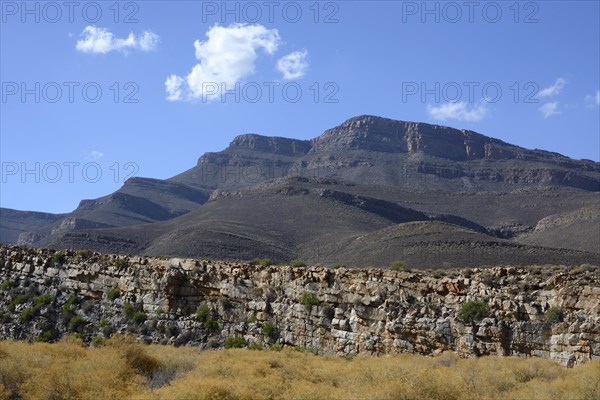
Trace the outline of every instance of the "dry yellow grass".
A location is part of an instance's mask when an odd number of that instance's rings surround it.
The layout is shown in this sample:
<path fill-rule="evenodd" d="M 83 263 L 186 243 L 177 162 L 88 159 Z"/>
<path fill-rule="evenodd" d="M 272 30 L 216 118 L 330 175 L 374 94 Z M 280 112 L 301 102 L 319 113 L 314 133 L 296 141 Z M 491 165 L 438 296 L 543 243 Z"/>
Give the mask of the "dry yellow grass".
<path fill-rule="evenodd" d="M 476 359 L 461 359 L 449 354 L 433 358 L 409 355 L 376 357 L 360 356 L 349 358 L 326 356 L 291 350 L 275 351 L 253 351 L 245 349 L 206 351 L 202 352 L 192 348 L 176 348 L 164 346 L 143 346 L 123 337 L 108 341 L 107 346 L 86 348 L 76 339 L 67 339 L 55 344 L 0 341 L 0 399 L 256 399 L 462 399 L 550 399 L 554 400 L 571 399 L 600 400 L 600 360 L 570 369 L 562 367 L 549 360 L 488 357 Z"/>

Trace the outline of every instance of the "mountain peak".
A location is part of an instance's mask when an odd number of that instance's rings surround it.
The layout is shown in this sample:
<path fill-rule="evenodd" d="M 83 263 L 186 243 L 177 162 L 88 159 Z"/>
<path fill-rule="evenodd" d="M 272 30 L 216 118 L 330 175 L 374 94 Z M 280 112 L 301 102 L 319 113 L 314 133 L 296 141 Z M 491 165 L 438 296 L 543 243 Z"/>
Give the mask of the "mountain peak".
<path fill-rule="evenodd" d="M 374 115 L 364 114 L 359 116 L 351 117 L 344 122 L 339 126 L 365 125 L 390 122 L 401 123 L 405 121 L 391 119 Z"/>
<path fill-rule="evenodd" d="M 243 134 L 235 137 L 229 146 L 229 149 L 248 149 L 262 152 L 292 156 L 300 156 L 305 154 L 309 151 L 311 146 L 309 141 L 279 137 L 271 137 L 254 134 Z"/>
<path fill-rule="evenodd" d="M 323 134 L 329 132 L 333 134 L 339 133 L 345 131 L 364 136 L 372 136 L 385 135 L 390 133 L 390 130 L 396 130 L 399 128 L 404 128 L 409 122 L 381 117 L 372 115 L 362 115 L 350 118 L 334 128 L 330 129 Z"/>
<path fill-rule="evenodd" d="M 217 153 L 206 153 L 200 160 L 210 157 L 229 157 L 233 155 L 239 156 L 240 152 L 249 151 L 288 157 L 319 156 L 329 157 L 333 154 L 360 151 L 375 153 L 420 154 L 455 161 L 486 160 L 509 160 L 516 159 L 532 161 L 550 161 L 554 162 L 558 160 L 565 165 L 571 165 L 572 160 L 558 154 L 539 150 L 529 150 L 473 131 L 419 122 L 396 120 L 373 115 L 360 115 L 351 118 L 311 140 L 303 140 L 280 137 L 270 137 L 250 133 L 236 136 L 225 151 Z"/>
<path fill-rule="evenodd" d="M 422 153 L 458 161 L 494 157 L 498 152 L 498 147 L 503 149 L 501 156 L 511 158 L 519 148 L 489 137 L 467 130 L 460 130 L 449 127 L 424 123 L 401 121 L 370 115 L 361 115 L 347 120 L 337 127 L 327 130 L 320 136 L 313 140 L 313 152 L 320 151 L 335 151 L 358 150 L 393 153 Z M 506 153 L 508 149 L 512 150 L 510 155 Z"/>

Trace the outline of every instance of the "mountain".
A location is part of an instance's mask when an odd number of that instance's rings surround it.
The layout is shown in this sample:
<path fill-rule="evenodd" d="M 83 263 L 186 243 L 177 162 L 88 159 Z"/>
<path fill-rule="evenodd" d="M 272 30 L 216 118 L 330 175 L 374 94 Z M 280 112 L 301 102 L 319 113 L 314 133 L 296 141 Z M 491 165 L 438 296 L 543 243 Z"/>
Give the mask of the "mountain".
<path fill-rule="evenodd" d="M 237 136 L 224 151 L 203 154 L 195 167 L 167 180 L 132 178 L 112 195 L 82 202 L 76 210 L 67 215 L 34 219 L 12 212 L 9 222 L 0 224 L 1 239 L 13 244 L 20 234 L 22 243 L 61 248 L 89 248 L 110 252 L 240 259 L 264 257 L 279 261 L 301 258 L 311 262 L 359 265 L 384 265 L 397 258 L 417 267 L 498 264 L 599 262 L 600 229 L 597 217 L 600 213 L 600 163 L 572 159 L 549 151 L 524 149 L 474 132 L 436 125 L 392 120 L 373 116 L 360 116 L 351 119 L 313 139 L 303 140 L 247 134 Z"/>
<path fill-rule="evenodd" d="M 52 225 L 58 223 L 65 218 L 68 214 L 56 214 L 37 212 L 16 210 L 5 208 L 0 208 L 0 243 L 8 243 L 29 242 L 33 243 L 50 234 Z"/>
<path fill-rule="evenodd" d="M 174 218 L 190 211 L 202 205 L 210 197 L 210 191 L 169 181 L 136 177 L 126 181 L 122 188 L 110 195 L 92 200 L 82 200 L 77 208 L 72 213 L 55 215 L 51 214 L 25 212 L 6 209 L 0 209 L 0 235 L 2 243 L 13 243 L 30 245 L 43 243 L 51 237 L 57 237 L 67 232 L 76 230 L 126 226 L 161 221 Z M 31 222 L 35 217 L 35 224 Z"/>
<path fill-rule="evenodd" d="M 598 237 L 600 230 L 600 213 L 597 206 L 582 207 L 573 211 L 551 215 L 540 220 L 536 225 L 533 231 L 527 233 L 520 238 L 521 243 L 545 246 L 553 246 L 559 243 L 561 247 L 571 249 L 579 249 L 600 254 L 600 241 Z"/>

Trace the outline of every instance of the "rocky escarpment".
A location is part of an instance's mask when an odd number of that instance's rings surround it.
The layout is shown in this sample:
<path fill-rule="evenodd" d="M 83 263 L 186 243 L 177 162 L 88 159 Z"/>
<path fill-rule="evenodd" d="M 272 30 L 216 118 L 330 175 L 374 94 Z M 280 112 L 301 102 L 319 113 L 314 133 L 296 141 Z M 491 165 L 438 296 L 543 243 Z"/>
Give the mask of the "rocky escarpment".
<path fill-rule="evenodd" d="M 242 135 L 238 135 L 230 144 L 229 148 L 240 148 L 275 154 L 279 154 L 291 156 L 298 156 L 306 154 L 311 149 L 310 141 L 293 139 L 281 137 L 270 137 L 254 134 L 244 134 Z"/>
<path fill-rule="evenodd" d="M 468 130 L 461 130 L 449 127 L 416 122 L 400 121 L 369 115 L 364 115 L 351 118 L 335 128 L 327 130 L 321 135 L 311 141 L 312 146 L 311 153 L 315 153 L 357 149 L 378 152 L 403 153 L 422 153 L 456 161 L 463 161 L 483 159 L 492 160 L 508 160 L 515 159 L 531 161 L 546 161 L 565 167 L 581 166 L 585 170 L 598 171 L 597 163 L 572 160 L 559 154 L 540 150 L 530 150 L 517 146 Z"/>
<path fill-rule="evenodd" d="M 414 353 L 428 355 L 451 350 L 465 357 L 491 354 L 547 357 L 569 366 L 600 358 L 600 271 L 597 267 L 585 266 L 569 270 L 563 267 L 474 269 L 440 273 L 383 271 L 379 269 L 359 270 L 280 266 L 264 267 L 204 260 L 114 256 L 88 252 L 67 253 L 2 246 L 0 252 L 0 338 L 53 340 L 69 332 L 77 332 L 87 341 L 121 332 L 130 332 L 149 342 L 196 345 L 204 348 L 222 346 L 229 336 L 241 336 L 248 343 L 311 347 L 327 353 L 346 354 L 362 353 L 377 354 Z M 465 316 L 465 307 L 472 300 L 486 305 L 481 315 Z"/>
<path fill-rule="evenodd" d="M 474 132 L 455 129 L 443 126 L 393 120 L 374 116 L 365 115 L 352 118 L 337 127 L 328 130 L 313 140 L 312 152 L 325 152 L 349 150 L 365 150 L 378 152 L 401 153 L 407 153 L 412 154 L 420 152 L 457 161 L 484 158 L 494 158 L 499 159 L 514 158 L 514 152 L 502 149 L 511 146 L 499 140 L 489 138 Z"/>

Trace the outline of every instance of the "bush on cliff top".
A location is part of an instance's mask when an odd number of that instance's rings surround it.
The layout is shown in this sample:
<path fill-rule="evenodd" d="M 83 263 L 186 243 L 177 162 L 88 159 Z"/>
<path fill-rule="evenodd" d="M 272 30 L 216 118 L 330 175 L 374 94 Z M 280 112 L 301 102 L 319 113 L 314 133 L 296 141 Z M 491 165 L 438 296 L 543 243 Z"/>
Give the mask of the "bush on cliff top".
<path fill-rule="evenodd" d="M 394 260 L 396 261 L 392 261 L 389 265 L 390 270 L 395 271 L 404 271 L 405 269 L 405 264 L 398 260 Z"/>
<path fill-rule="evenodd" d="M 122 268 L 127 267 L 128 263 L 125 259 L 119 258 L 115 260 L 113 264 L 115 264 L 113 265 L 119 268 Z"/>
<path fill-rule="evenodd" d="M 266 267 L 272 265 L 272 261 L 270 259 L 262 258 L 264 259 L 259 258 L 255 258 L 257 259 L 252 260 L 251 264 Z"/>
<path fill-rule="evenodd" d="M 293 267 L 299 268 L 302 267 L 306 267 L 307 265 L 304 261 L 296 259 L 290 262 L 290 265 Z"/>
<path fill-rule="evenodd" d="M 53 253 L 51 260 L 53 265 L 58 265 L 63 264 L 66 260 L 66 255 L 64 252 L 60 251 Z"/>
<path fill-rule="evenodd" d="M 81 261 L 86 260 L 92 257 L 94 253 L 90 250 L 81 250 L 76 252 L 77 256 Z"/>

